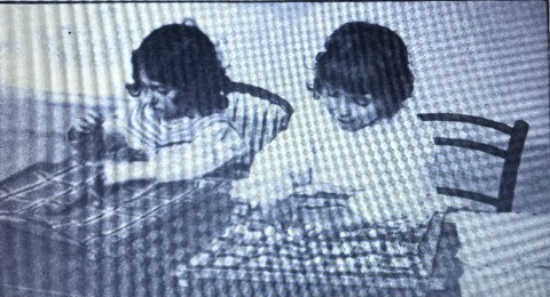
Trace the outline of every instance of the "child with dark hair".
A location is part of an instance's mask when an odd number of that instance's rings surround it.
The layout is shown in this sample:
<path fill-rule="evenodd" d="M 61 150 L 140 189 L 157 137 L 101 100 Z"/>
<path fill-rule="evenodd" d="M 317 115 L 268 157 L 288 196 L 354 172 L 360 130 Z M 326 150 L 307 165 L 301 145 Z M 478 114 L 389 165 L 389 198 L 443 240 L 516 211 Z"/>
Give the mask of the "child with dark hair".
<path fill-rule="evenodd" d="M 424 223 L 435 211 L 449 207 L 456 199 L 437 197 L 425 164 L 431 152 L 431 141 L 427 133 L 422 131 L 412 107 L 408 104 L 414 88 L 407 47 L 399 35 L 385 26 L 363 22 L 352 22 L 343 25 L 331 34 L 324 44 L 324 50 L 316 56 L 315 78 L 313 85 L 309 87 L 315 100 L 309 102 L 302 112 L 298 111 L 293 119 L 293 127 L 302 131 L 289 130 L 278 138 L 259 154 L 251 171 L 250 178 L 235 183 L 232 192 L 232 197 L 260 206 L 264 211 L 273 207 L 279 201 L 294 196 L 318 196 L 341 197 L 351 216 L 335 218 L 338 223 L 346 223 L 346 219 L 374 222 L 403 219 Z M 333 223 L 328 220 L 321 224 Z"/>
<path fill-rule="evenodd" d="M 127 116 L 119 116 L 117 120 L 102 125 L 107 130 L 113 130 L 123 135 L 129 147 L 143 152 L 145 156 L 140 162 L 108 162 L 104 165 L 107 184 L 143 179 L 151 179 L 165 182 L 190 179 L 207 174 L 245 153 L 243 141 L 223 111 L 229 106 L 227 91 L 231 83 L 217 54 L 215 46 L 208 37 L 193 23 L 188 21 L 183 24 L 174 24 L 162 26 L 149 34 L 132 54 L 132 72 L 133 82 L 127 85 L 128 92 L 137 99 L 136 105 Z M 74 129 L 73 135 L 84 134 L 101 126 L 104 117 L 91 111 Z"/>
<path fill-rule="evenodd" d="M 224 93 L 230 81 L 221 62 L 218 58 L 215 46 L 208 37 L 197 26 L 174 24 L 164 26 L 155 30 L 143 40 L 140 46 L 132 55 L 132 75 L 134 82 L 126 87 L 132 96 L 138 97 L 148 91 L 156 92 L 160 95 L 165 95 L 171 91 L 178 91 L 178 95 L 171 100 L 176 107 L 168 111 L 154 105 L 161 116 L 168 119 L 182 117 L 187 112 L 194 112 L 201 116 L 207 116 L 225 109 L 228 105 L 228 100 Z M 152 90 L 146 81 L 156 81 L 161 87 L 154 86 Z"/>
<path fill-rule="evenodd" d="M 356 130 L 361 129 L 381 119 L 389 119 L 401 109 L 404 101 L 412 96 L 414 79 L 409 67 L 409 61 L 407 47 L 399 36 L 388 28 L 379 25 L 362 22 L 352 22 L 344 25 L 335 31 L 327 40 L 325 44 L 325 51 L 319 53 L 316 57 L 316 76 L 312 89 L 314 98 L 318 99 L 324 97 L 336 99 L 340 101 L 349 100 L 349 106 L 362 107 L 373 106 L 373 112 L 371 117 L 359 119 L 353 123 L 339 122 L 342 128 L 346 130 Z M 330 110 L 335 110 L 331 107 L 337 102 L 326 102 Z"/>

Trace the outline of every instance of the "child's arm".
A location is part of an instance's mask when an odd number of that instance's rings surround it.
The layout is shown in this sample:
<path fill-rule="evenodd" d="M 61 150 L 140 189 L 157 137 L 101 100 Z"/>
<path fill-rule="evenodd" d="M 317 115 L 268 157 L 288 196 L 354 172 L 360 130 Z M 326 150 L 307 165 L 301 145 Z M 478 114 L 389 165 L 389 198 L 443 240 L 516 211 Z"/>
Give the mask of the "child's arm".
<path fill-rule="evenodd" d="M 230 194 L 233 198 L 255 205 L 259 205 L 264 209 L 268 209 L 278 201 L 287 198 L 293 194 L 297 186 L 311 183 L 314 175 L 313 169 L 312 158 L 313 152 L 306 137 L 298 136 L 296 134 L 287 132 L 281 134 L 272 142 L 256 155 L 248 178 L 235 181 Z"/>
<path fill-rule="evenodd" d="M 220 122 L 216 122 L 203 130 L 200 135 L 193 142 L 176 145 L 160 149 L 156 155 L 150 156 L 149 160 L 145 162 L 123 163 L 105 163 L 106 183 L 109 184 L 144 179 L 162 182 L 168 182 L 182 180 L 188 180 L 202 176 L 220 167 L 232 159 L 245 153 L 245 148 L 241 138 L 235 130 L 226 123 Z"/>

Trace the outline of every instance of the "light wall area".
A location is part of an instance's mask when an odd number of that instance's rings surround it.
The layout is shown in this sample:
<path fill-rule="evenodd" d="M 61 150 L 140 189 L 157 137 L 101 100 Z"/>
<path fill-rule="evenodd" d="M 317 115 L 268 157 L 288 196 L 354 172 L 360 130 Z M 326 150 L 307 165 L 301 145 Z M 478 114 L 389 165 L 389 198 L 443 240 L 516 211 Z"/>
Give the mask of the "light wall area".
<path fill-rule="evenodd" d="M 349 21 L 364 20 L 388 26 L 402 36 L 410 51 L 415 81 L 415 95 L 411 102 L 419 111 L 464 113 L 486 117 L 512 125 L 515 120 L 522 119 L 531 125 L 520 173 L 517 192 L 519 210 L 550 211 L 550 165 L 548 23 L 546 3 L 541 1 L 513 2 L 494 2 L 298 3 L 238 3 L 88 4 L 0 5 L 0 82 L 0 125 L 2 136 L 0 143 L 1 179 L 38 160 L 60 160 L 67 156 L 68 150 L 63 144 L 63 134 L 84 106 L 99 105 L 109 109 L 124 108 L 131 99 L 126 95 L 125 84 L 130 78 L 130 54 L 148 33 L 159 26 L 192 18 L 217 43 L 231 78 L 263 87 L 284 97 L 300 112 L 307 112 L 311 95 L 305 85 L 311 81 L 315 54 L 322 49 L 325 38 L 340 25 Z M 458 162 L 482 172 L 489 166 L 475 158 L 446 159 L 451 168 Z M 447 127 L 443 130 L 472 136 L 500 143 L 500 139 L 460 128 Z"/>

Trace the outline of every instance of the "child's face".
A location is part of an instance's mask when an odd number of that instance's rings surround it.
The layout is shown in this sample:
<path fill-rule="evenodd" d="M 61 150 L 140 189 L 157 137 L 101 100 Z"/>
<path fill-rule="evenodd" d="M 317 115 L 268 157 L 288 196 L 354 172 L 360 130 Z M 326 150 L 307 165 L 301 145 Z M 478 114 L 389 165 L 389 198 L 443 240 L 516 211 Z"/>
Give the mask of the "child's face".
<path fill-rule="evenodd" d="M 186 112 L 175 102 L 181 94 L 179 90 L 149 78 L 145 72 L 146 71 L 140 70 L 140 80 L 143 87 L 142 91 L 142 95 L 146 102 L 150 103 L 161 119 L 168 120 L 178 118 L 185 116 L 192 118 L 196 116 L 196 112 Z"/>
<path fill-rule="evenodd" d="M 320 95 L 320 99 L 322 103 L 328 110 L 332 118 L 338 125 L 341 129 L 353 132 L 364 128 L 375 123 L 380 117 L 376 104 L 376 100 L 373 99 L 371 95 L 352 95 L 343 91 L 333 88 L 326 83 L 323 91 Z"/>

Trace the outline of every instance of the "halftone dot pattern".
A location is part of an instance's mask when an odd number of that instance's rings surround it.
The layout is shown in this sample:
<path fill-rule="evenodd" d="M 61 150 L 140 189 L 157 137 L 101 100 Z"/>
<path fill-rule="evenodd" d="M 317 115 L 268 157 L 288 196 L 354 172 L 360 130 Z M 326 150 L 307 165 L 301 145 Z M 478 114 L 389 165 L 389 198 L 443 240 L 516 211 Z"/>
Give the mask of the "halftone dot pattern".
<path fill-rule="evenodd" d="M 461 238 L 462 247 L 457 256 L 466 264 L 468 268 L 461 279 L 462 289 L 465 294 L 472 295 L 476 292 L 489 295 L 494 294 L 509 296 L 520 294 L 526 294 L 530 296 L 545 296 L 549 293 L 548 288 L 544 283 L 548 280 L 547 268 L 549 263 L 550 241 L 547 216 L 533 216 L 526 214 L 509 214 L 481 216 L 477 214 L 465 213 L 453 215 L 453 220 L 461 223 L 458 231 Z M 504 286 L 508 290 L 501 290 Z"/>
<path fill-rule="evenodd" d="M 219 47 L 231 79 L 263 87 L 287 99 L 296 110 L 289 128 L 258 154 L 247 192 L 253 206 L 280 202 L 268 200 L 270 193 L 292 190 L 292 184 L 285 183 L 291 173 L 293 179 L 331 182 L 336 180 L 357 188 L 366 186 L 371 194 L 392 199 L 373 201 L 357 195 L 349 200 L 354 212 L 320 211 L 305 224 L 304 230 L 353 226 L 356 212 L 368 212 L 373 221 L 393 222 L 393 217 L 423 218 L 440 205 L 454 205 L 459 199 L 429 193 L 419 181 L 429 176 L 433 184 L 470 189 L 496 196 L 503 161 L 477 152 L 428 145 L 434 136 L 466 138 L 506 148 L 508 138 L 493 131 L 455 123 L 420 123 L 414 112 L 448 112 L 483 116 L 512 126 L 516 120 L 526 120 L 530 126 L 517 183 L 514 210 L 526 214 L 496 215 L 457 212 L 453 217 L 461 244 L 457 257 L 464 265 L 462 275 L 445 275 L 450 279 L 458 279 L 463 296 L 550 296 L 548 275 L 550 243 L 548 231 L 550 156 L 548 89 L 548 28 L 547 3 L 540 2 L 413 2 L 377 3 L 168 3 L 0 6 L 0 60 L 0 140 L 1 180 L 37 162 L 58 162 L 66 159 L 71 152 L 64 139 L 69 126 L 91 105 L 110 113 L 114 108 L 128 109 L 133 99 L 128 97 L 123 84 L 131 81 L 130 56 L 147 34 L 166 23 L 181 23 L 184 18 L 192 18 Z M 82 211 L 51 219 L 63 224 L 62 230 L 86 241 L 89 250 L 84 254 L 76 247 L 48 239 L 47 233 L 29 235 L 19 229 L 1 228 L 0 263 L 0 296 L 64 295 L 105 296 L 215 296 L 219 295 L 416 296 L 418 291 L 349 286 L 348 279 L 341 277 L 341 284 L 329 285 L 320 281 L 301 284 L 284 284 L 276 274 L 268 274 L 266 282 L 187 280 L 176 268 L 189 262 L 199 249 L 213 247 L 216 238 L 226 231 L 228 215 L 238 213 L 229 197 L 206 198 L 196 204 L 174 207 L 133 225 L 135 229 L 114 229 L 132 223 L 140 209 L 154 210 L 158 202 L 166 203 L 170 193 L 157 193 L 120 212 L 126 192 L 112 194 L 112 201 L 104 201 L 95 193 L 87 193 L 94 202 Z M 363 20 L 388 26 L 402 37 L 408 47 L 415 80 L 414 96 L 405 104 L 412 113 L 405 116 L 403 129 L 375 129 L 365 138 L 330 132 L 335 129 L 305 86 L 313 81 L 315 58 L 329 34 L 345 22 Z M 38 190 L 14 194 L 13 184 L 2 182 L 0 189 L 0 221 L 15 219 L 4 212 L 18 209 L 35 196 L 64 192 L 68 185 L 38 186 Z M 336 266 L 319 266 L 324 273 L 343 273 L 359 266 L 356 257 L 335 259 Z M 51 179 L 50 170 L 40 167 L 22 179 L 24 186 Z M 318 245 L 314 253 L 346 252 L 355 248 L 348 242 L 337 248 Z M 61 193 L 51 208 L 74 202 L 76 195 Z M 280 255 L 266 259 L 275 271 L 289 264 Z M 255 114 L 257 106 L 246 105 L 247 98 L 239 101 L 245 115 Z M 324 167 L 320 173 L 300 171 L 313 165 Z M 175 164 L 200 164 L 201 160 L 173 160 Z M 250 150 L 257 150 L 260 144 L 249 137 Z M 398 287 L 405 280 L 391 279 L 388 286 Z M 309 267 L 301 261 L 289 262 L 299 269 Z M 431 199 L 405 199 L 412 195 L 425 195 Z M 474 204 L 473 208 L 492 212 L 492 208 Z M 374 250 L 384 244 L 366 240 Z M 387 262 L 399 268 L 401 258 Z M 374 271 L 374 266 L 359 268 L 365 273 Z M 89 176 L 79 172 L 75 180 Z M 303 236 L 296 228 L 289 233 Z M 238 129 L 250 132 L 244 123 Z M 312 154 L 310 143 L 318 144 Z M 253 179 L 264 174 L 266 179 Z"/>

